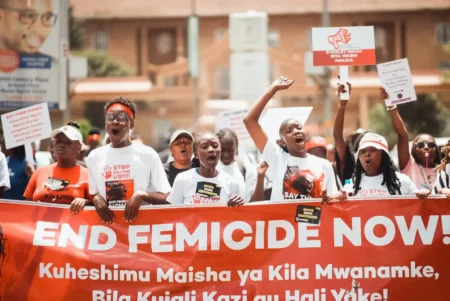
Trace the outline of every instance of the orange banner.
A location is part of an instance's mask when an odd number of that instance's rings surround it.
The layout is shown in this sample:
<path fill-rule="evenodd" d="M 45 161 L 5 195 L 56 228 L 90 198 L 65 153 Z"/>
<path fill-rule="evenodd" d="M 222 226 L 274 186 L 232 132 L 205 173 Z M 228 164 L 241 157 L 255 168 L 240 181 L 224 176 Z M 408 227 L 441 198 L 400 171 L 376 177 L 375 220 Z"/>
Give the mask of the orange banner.
<path fill-rule="evenodd" d="M 177 301 L 251 301 L 290 301 L 421 300 L 450 301 L 450 202 L 445 199 L 399 199 L 348 202 L 322 206 L 318 203 L 270 203 L 244 206 L 236 208 L 219 207 L 155 207 L 141 210 L 137 221 L 128 225 L 123 219 L 123 211 L 115 210 L 117 220 L 111 225 L 103 224 L 94 210 L 86 210 L 78 215 L 72 215 L 67 208 L 29 203 L 16 203 L 0 201 L 0 300 L 32 300 Z"/>

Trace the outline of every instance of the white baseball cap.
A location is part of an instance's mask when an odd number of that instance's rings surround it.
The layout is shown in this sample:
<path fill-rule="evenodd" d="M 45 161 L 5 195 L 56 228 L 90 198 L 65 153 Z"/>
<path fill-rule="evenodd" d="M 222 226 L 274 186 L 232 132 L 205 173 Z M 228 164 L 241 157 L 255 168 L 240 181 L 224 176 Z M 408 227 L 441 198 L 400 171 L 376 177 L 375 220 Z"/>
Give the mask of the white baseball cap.
<path fill-rule="evenodd" d="M 81 145 L 82 143 L 83 145 L 83 140 L 81 132 L 76 128 L 72 126 L 68 125 L 67 125 L 52 131 L 51 136 L 51 138 L 55 138 L 58 134 L 62 133 L 68 138 L 73 141 L 79 141 Z"/>
<path fill-rule="evenodd" d="M 193 136 L 189 131 L 185 130 L 181 129 L 183 130 L 177 130 L 172 136 L 170 140 L 169 146 L 171 146 L 173 142 L 181 136 L 185 136 L 194 141 L 194 137 Z"/>
<path fill-rule="evenodd" d="M 383 136 L 373 133 L 366 133 L 362 138 L 360 141 L 359 145 L 358 150 L 355 155 L 357 161 L 359 155 L 359 151 L 366 148 L 371 147 L 381 150 L 385 152 L 389 155 L 389 153 L 388 144 L 386 140 Z"/>

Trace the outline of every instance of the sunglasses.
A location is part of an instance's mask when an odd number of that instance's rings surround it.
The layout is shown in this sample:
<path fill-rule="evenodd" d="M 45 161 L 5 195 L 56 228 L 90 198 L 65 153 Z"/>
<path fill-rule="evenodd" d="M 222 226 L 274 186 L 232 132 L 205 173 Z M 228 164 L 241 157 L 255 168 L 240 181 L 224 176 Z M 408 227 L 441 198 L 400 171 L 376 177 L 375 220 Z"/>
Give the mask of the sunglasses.
<path fill-rule="evenodd" d="M 437 146 L 435 142 L 429 142 L 427 143 L 423 142 L 419 142 L 416 144 L 416 148 L 421 149 L 425 148 L 425 145 L 429 146 L 427 147 L 430 148 L 436 148 Z"/>
<path fill-rule="evenodd" d="M 129 119 L 128 115 L 124 113 L 120 113 L 116 115 L 115 115 L 111 113 L 107 113 L 105 117 L 106 121 L 109 122 L 114 122 L 114 120 L 117 120 L 118 123 L 126 123 Z"/>

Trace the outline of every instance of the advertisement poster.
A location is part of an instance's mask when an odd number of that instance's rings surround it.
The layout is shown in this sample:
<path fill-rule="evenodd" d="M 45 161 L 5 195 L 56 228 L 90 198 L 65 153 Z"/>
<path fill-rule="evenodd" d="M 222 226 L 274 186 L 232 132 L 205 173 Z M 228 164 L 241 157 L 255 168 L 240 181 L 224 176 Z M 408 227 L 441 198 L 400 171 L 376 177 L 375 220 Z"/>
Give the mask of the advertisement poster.
<path fill-rule="evenodd" d="M 338 27 L 312 28 L 312 39 L 313 61 L 314 66 L 337 66 L 360 65 L 376 65 L 374 30 L 374 26 L 357 26 L 355 27 Z"/>
<path fill-rule="evenodd" d="M 58 93 L 59 81 L 66 77 L 59 77 L 60 33 L 60 0 L 18 0 L 16 1 L 0 1 L 5 4 L 0 6 L 0 49 L 0 109 L 15 109 L 43 102 L 47 102 L 50 109 L 59 109 Z"/>

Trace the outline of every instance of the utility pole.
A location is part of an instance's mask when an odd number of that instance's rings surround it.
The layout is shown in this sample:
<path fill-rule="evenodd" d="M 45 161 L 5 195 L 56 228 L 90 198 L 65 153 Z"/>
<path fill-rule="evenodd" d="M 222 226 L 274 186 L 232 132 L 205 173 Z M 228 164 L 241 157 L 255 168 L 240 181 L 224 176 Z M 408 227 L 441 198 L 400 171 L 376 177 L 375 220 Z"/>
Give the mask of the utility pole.
<path fill-rule="evenodd" d="M 200 106 L 199 83 L 199 71 L 200 67 L 199 48 L 199 19 L 196 13 L 196 0 L 191 0 L 191 8 L 192 12 L 189 18 L 188 23 L 188 56 L 189 72 L 192 82 L 193 87 L 194 105 L 194 113 L 195 121 L 198 121 L 200 117 Z"/>
<path fill-rule="evenodd" d="M 324 97 L 324 114 L 325 136 L 326 140 L 331 139 L 331 135 L 332 129 L 331 130 L 332 120 L 332 102 L 329 91 L 330 89 L 331 69 L 328 67 L 324 67 L 324 72 L 322 80 L 322 90 Z M 328 0 L 322 0 L 323 5 L 322 16 L 322 27 L 330 27 L 329 15 L 328 8 Z"/>

